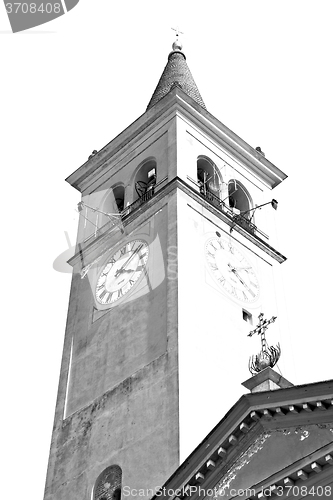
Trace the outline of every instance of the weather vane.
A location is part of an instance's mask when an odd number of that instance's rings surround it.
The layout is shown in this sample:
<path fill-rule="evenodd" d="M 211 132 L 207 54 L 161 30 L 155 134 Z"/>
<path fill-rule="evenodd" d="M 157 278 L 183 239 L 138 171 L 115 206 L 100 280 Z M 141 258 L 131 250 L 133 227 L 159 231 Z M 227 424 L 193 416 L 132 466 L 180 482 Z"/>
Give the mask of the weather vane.
<path fill-rule="evenodd" d="M 259 319 L 259 323 L 256 328 L 249 333 L 248 336 L 251 337 L 255 334 L 260 335 L 261 339 L 261 350 L 259 354 L 250 357 L 249 362 L 249 369 L 252 375 L 260 372 L 269 366 L 273 368 L 278 361 L 280 357 L 281 353 L 280 345 L 278 343 L 276 347 L 268 345 L 265 334 L 267 329 L 270 324 L 274 322 L 278 318 L 274 316 L 269 320 L 264 319 L 264 314 L 260 313 L 258 317 Z"/>
<path fill-rule="evenodd" d="M 184 34 L 184 33 L 180 31 L 178 27 L 176 28 L 171 28 L 172 30 L 176 32 L 176 36 L 178 39 L 179 34 Z"/>

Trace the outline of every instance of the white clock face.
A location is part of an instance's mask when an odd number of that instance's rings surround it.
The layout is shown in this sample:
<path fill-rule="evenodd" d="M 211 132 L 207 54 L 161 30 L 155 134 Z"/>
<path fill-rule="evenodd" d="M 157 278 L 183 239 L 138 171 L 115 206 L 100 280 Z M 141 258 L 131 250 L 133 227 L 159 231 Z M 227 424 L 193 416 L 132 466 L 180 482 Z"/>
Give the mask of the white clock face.
<path fill-rule="evenodd" d="M 212 237 L 205 243 L 205 256 L 211 274 L 220 287 L 234 298 L 242 302 L 248 303 L 256 301 L 259 296 L 259 284 L 255 273 L 251 265 L 240 251 L 229 241 L 216 237 Z"/>
<path fill-rule="evenodd" d="M 139 279 L 144 271 L 149 255 L 149 248 L 147 243 L 142 240 L 132 240 L 127 243 L 110 257 L 98 277 L 95 293 L 96 299 L 99 304 L 106 305 L 112 304 L 126 295 L 132 288 Z"/>

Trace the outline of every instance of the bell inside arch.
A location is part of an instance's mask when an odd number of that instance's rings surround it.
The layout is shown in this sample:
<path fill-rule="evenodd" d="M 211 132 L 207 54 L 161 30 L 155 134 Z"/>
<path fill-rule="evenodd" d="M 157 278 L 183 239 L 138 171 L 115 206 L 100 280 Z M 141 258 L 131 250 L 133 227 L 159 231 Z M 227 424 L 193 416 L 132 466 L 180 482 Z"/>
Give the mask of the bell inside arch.
<path fill-rule="evenodd" d="M 229 206 L 237 210 L 241 213 L 248 219 L 252 218 L 251 217 L 251 213 L 249 212 L 252 206 L 252 201 L 250 198 L 250 196 L 244 187 L 239 181 L 235 179 L 231 179 L 228 184 Z"/>
<path fill-rule="evenodd" d="M 215 194 L 218 195 L 219 191 L 219 184 L 216 178 L 215 182 L 214 180 L 209 180 L 207 184 L 208 189 Z"/>
<path fill-rule="evenodd" d="M 215 164 L 209 159 L 205 157 L 198 157 L 197 164 L 197 179 L 199 184 L 204 192 L 206 193 L 207 191 L 219 197 L 220 193 L 220 189 L 221 183 L 220 174 Z"/>

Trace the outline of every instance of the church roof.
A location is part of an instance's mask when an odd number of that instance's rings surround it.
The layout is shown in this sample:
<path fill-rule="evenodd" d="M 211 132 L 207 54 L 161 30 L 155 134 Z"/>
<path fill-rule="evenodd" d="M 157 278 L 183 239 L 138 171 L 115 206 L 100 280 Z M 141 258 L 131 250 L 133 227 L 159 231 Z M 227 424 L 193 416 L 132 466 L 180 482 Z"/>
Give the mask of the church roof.
<path fill-rule="evenodd" d="M 152 500 L 171 500 L 170 492 L 180 492 L 177 498 L 185 499 L 189 493 L 194 498 L 204 497 L 203 492 L 215 491 L 215 498 L 235 496 L 237 491 L 250 492 L 240 497 L 255 500 L 267 497 L 262 495 L 263 489 L 268 488 L 274 492 L 294 484 L 301 486 L 306 478 L 310 482 L 318 479 L 320 485 L 330 484 L 332 488 L 333 452 L 333 380 L 243 395 L 218 424 L 171 476 Z M 206 495 L 211 498 L 211 494 Z"/>
<path fill-rule="evenodd" d="M 178 40 L 172 45 L 173 51 L 168 55 L 168 60 L 157 86 L 147 107 L 147 111 L 158 102 L 176 85 L 180 87 L 185 93 L 206 110 L 206 107 L 186 61 L 185 55 L 182 51 L 182 46 Z"/>

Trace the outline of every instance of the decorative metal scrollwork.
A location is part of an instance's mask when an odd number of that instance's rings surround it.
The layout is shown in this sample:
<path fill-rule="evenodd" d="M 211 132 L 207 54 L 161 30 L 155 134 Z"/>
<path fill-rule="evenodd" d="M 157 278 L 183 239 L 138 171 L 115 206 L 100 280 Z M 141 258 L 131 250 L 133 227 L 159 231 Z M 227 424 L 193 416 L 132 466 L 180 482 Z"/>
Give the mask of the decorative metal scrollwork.
<path fill-rule="evenodd" d="M 147 192 L 148 187 L 148 183 L 144 181 L 137 181 L 135 184 L 135 189 L 138 196 L 141 197 Z"/>
<path fill-rule="evenodd" d="M 281 354 L 281 349 L 279 344 L 275 347 L 266 345 L 265 351 L 260 351 L 258 355 L 253 355 L 249 360 L 249 370 L 252 375 L 259 373 L 263 370 L 269 366 L 272 368 L 275 366 L 279 359 Z"/>
<path fill-rule="evenodd" d="M 137 181 L 135 184 L 135 189 L 137 194 L 141 199 L 148 191 L 152 191 L 156 183 L 156 176 L 154 175 L 148 182 L 142 181 Z"/>

